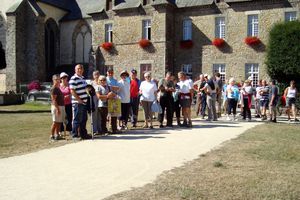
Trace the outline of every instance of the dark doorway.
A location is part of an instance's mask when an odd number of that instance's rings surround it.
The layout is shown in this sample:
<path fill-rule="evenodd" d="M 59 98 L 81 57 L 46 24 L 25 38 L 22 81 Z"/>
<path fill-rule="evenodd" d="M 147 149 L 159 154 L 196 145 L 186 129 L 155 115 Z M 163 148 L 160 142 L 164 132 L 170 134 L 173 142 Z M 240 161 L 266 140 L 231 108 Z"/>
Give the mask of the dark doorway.
<path fill-rule="evenodd" d="M 57 63 L 58 43 L 59 42 L 58 37 L 58 27 L 56 23 L 53 19 L 48 19 L 45 25 L 45 54 L 46 74 L 46 79 L 47 81 L 51 81 L 51 78 L 53 74 L 58 63 Z"/>
<path fill-rule="evenodd" d="M 6 68 L 6 64 L 5 53 L 4 46 L 3 48 L 2 43 L 0 40 L 0 70 Z"/>

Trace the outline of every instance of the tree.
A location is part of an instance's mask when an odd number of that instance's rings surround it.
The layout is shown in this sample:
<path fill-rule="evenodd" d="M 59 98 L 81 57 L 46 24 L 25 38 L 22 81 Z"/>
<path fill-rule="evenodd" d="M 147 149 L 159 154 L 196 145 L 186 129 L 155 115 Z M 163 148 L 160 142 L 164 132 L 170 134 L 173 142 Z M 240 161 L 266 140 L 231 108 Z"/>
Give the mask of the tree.
<path fill-rule="evenodd" d="M 275 25 L 270 32 L 269 42 L 267 50 L 266 62 L 268 73 L 271 78 L 275 79 L 279 82 L 283 83 L 287 83 L 291 80 L 300 80 L 300 21 L 293 21 L 291 22 L 286 22 L 280 23 Z"/>

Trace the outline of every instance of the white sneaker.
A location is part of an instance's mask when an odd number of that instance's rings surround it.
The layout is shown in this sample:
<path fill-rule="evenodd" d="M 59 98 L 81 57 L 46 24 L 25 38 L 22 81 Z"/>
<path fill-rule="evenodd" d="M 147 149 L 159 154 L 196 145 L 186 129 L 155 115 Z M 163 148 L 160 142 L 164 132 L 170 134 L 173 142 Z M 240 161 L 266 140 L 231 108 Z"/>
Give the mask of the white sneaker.
<path fill-rule="evenodd" d="M 228 121 L 230 121 L 231 120 L 229 116 L 227 116 L 226 119 Z"/>

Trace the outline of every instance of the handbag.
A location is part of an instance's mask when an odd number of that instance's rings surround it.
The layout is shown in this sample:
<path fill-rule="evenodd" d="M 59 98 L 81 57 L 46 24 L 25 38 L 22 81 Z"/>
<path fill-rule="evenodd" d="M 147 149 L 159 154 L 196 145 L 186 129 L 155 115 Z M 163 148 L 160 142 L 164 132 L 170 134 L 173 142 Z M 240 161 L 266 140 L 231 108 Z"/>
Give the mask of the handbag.
<path fill-rule="evenodd" d="M 108 115 L 112 117 L 117 117 L 121 116 L 121 100 L 118 95 L 117 97 L 112 99 L 108 99 Z"/>
<path fill-rule="evenodd" d="M 162 109 L 159 103 L 155 100 L 152 104 L 151 106 L 151 110 L 152 112 L 161 114 L 162 113 Z"/>

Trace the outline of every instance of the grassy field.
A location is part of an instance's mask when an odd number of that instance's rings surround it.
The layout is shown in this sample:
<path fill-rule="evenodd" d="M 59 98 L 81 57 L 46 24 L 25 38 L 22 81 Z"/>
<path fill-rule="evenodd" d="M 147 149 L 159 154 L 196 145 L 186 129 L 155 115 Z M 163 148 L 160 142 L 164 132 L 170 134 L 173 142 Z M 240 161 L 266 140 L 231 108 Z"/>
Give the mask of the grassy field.
<path fill-rule="evenodd" d="M 27 102 L 24 104 L 16 105 L 0 106 L 0 111 L 49 111 L 50 113 L 50 104 L 46 102 Z"/>
<path fill-rule="evenodd" d="M 140 188 L 135 188 L 130 191 L 125 192 L 106 198 L 106 200 L 165 200 L 180 200 L 184 199 L 193 200 L 210 199 L 235 200 L 242 200 L 246 199 L 251 200 L 273 200 L 277 199 L 288 200 L 296 200 L 300 199 L 300 141 L 299 126 L 283 124 L 264 124 L 249 130 L 238 138 L 228 142 L 221 148 L 200 156 L 199 158 L 180 167 L 167 172 L 158 177 L 154 183 L 148 184 Z"/>

